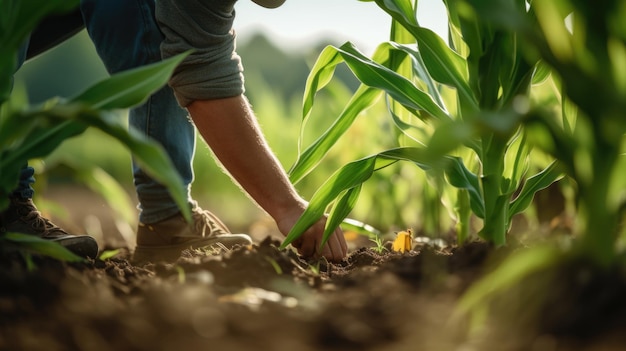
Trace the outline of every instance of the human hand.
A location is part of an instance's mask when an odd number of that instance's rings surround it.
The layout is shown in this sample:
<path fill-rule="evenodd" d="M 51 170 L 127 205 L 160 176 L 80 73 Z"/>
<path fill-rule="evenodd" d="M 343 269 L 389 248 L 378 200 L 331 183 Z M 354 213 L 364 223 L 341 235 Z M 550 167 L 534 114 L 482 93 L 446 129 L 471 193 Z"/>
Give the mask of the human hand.
<path fill-rule="evenodd" d="M 320 249 L 320 245 L 322 241 L 326 221 L 326 217 L 323 217 L 313 225 L 298 238 L 291 243 L 298 251 L 299 254 L 305 257 L 324 257 L 332 262 L 338 262 L 344 259 L 347 253 L 347 245 L 341 228 L 336 228 L 331 235 L 324 246 Z M 294 208 L 289 211 L 276 221 L 280 231 L 286 236 L 307 207 L 304 204 L 302 207 Z"/>

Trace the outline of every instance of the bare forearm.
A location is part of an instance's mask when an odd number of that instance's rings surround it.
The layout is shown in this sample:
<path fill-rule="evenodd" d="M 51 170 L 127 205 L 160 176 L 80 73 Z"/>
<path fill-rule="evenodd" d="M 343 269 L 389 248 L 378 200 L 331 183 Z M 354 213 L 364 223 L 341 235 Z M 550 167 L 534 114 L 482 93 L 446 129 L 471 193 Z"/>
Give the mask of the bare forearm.
<path fill-rule="evenodd" d="M 290 207 L 302 206 L 302 201 L 295 191 L 281 165 L 269 148 L 263 136 L 246 99 L 241 95 L 233 98 L 197 101 L 188 106 L 190 114 L 199 131 L 215 155 L 230 174 L 257 203 L 274 218 L 280 217 L 280 212 L 285 211 Z"/>

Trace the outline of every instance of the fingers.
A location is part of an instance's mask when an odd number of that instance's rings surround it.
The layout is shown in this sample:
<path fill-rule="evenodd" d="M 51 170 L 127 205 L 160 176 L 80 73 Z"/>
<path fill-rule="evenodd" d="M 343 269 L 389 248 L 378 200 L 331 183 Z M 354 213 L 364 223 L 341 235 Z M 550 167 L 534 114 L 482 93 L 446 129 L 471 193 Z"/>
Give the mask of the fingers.
<path fill-rule="evenodd" d="M 302 239 L 299 246 L 296 247 L 301 255 L 307 257 L 324 257 L 330 261 L 335 262 L 339 262 L 344 259 L 347 253 L 347 246 L 342 231 L 338 228 L 333 232 L 324 246 L 320 250 L 320 246 L 323 236 L 323 230 L 315 230 L 313 228 L 303 234 Z"/>
<path fill-rule="evenodd" d="M 338 262 L 342 260 L 346 256 L 347 252 L 347 246 L 343 237 L 342 232 L 338 229 L 336 229 L 331 236 L 327 242 L 322 250 L 322 255 L 329 260 L 334 262 Z"/>

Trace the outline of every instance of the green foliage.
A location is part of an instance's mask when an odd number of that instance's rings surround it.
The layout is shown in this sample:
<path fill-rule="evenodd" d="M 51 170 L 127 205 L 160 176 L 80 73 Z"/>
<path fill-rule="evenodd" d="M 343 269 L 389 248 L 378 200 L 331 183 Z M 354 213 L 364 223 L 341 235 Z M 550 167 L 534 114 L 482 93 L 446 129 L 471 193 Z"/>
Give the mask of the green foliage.
<path fill-rule="evenodd" d="M 116 250 L 108 250 L 104 251 L 100 254 L 98 258 L 101 260 L 108 260 L 116 256 L 121 251 L 118 249 L 114 249 Z"/>
<path fill-rule="evenodd" d="M 4 102 L 10 94 L 12 83 L 12 78 L 17 68 L 17 54 L 19 49 L 27 37 L 36 27 L 42 19 L 51 14 L 55 14 L 68 11 L 78 6 L 79 0 L 31 0 L 27 1 L 17 0 L 0 0 L 0 45 L 3 51 L 0 57 L 0 104 Z"/>
<path fill-rule="evenodd" d="M 458 306 L 458 314 L 471 314 L 475 327 L 484 325 L 493 305 L 494 298 L 503 298 L 505 302 L 515 301 L 510 295 L 527 293 L 531 298 L 522 306 L 513 306 L 512 311 L 524 311 L 539 319 L 554 302 L 548 300 L 546 290 L 569 294 L 569 288 L 578 289 L 582 283 L 577 275 L 571 282 L 565 275 L 584 266 L 588 277 L 611 272 L 624 270 L 623 247 L 619 241 L 626 207 L 626 192 L 624 147 L 626 90 L 626 32 L 623 25 L 626 21 L 626 1 L 612 0 L 591 3 L 577 0 L 533 1 L 525 12 L 510 1 L 498 0 L 487 1 L 471 0 L 468 8 L 490 25 L 499 30 L 516 34 L 527 61 L 534 62 L 540 59 L 545 64 L 542 69 L 551 69 L 554 89 L 552 97 L 539 99 L 542 103 L 531 106 L 524 123 L 535 144 L 557 160 L 561 168 L 576 184 L 576 235 L 571 238 L 520 250 L 507 257 L 492 271 L 468 289 Z M 528 187 L 540 187 L 543 180 L 539 177 L 526 182 Z"/>
<path fill-rule="evenodd" d="M 450 32 L 450 45 L 432 31 L 417 24 L 416 3 L 409 0 L 375 0 L 376 4 L 393 19 L 392 40 L 381 44 L 370 59 L 349 42 L 339 47 L 329 46 L 321 53 L 308 78 L 304 96 L 302 129 L 306 128 L 317 94 L 331 81 L 335 68 L 344 62 L 362 84 L 330 127 L 301 153 L 290 171 L 291 181 L 298 182 L 317 166 L 363 112 L 384 95 L 389 107 L 389 115 L 400 136 L 399 145 L 345 165 L 326 181 L 312 198 L 308 209 L 286 239 L 284 245 L 297 237 L 330 208 L 327 234 L 354 208 L 361 186 L 375 172 L 397 161 L 411 162 L 422 169 L 438 188 L 437 193 L 454 205 L 455 216 L 460 223 L 459 242 L 463 242 L 469 234 L 470 213 L 481 219 L 484 227 L 477 233 L 484 239 L 499 245 L 504 244 L 513 216 L 525 210 L 536 192 L 562 178 L 562 171 L 556 161 L 535 174 L 529 174 L 531 151 L 523 121 L 529 110 L 532 82 L 542 82 L 548 74 L 539 65 L 539 59 L 530 60 L 523 52 L 516 33 L 496 28 L 472 11 L 468 3 L 461 0 L 444 1 L 448 9 Z M 520 1 L 509 4 L 518 11 L 526 12 L 525 3 Z"/>
<path fill-rule="evenodd" d="M 578 209 L 578 228 L 582 236 L 580 250 L 597 262 L 607 266 L 616 259 L 616 242 L 626 202 L 624 195 L 626 184 L 623 174 L 626 169 L 626 161 L 623 156 L 623 136 L 626 129 L 626 121 L 623 117 L 626 105 L 626 32 L 623 25 L 626 21 L 626 2 L 618 0 L 605 1 L 594 3 L 574 0 L 542 1 L 532 2 L 529 12 L 521 11 L 504 0 L 482 1 L 469 1 L 477 14 L 501 30 L 517 34 L 528 61 L 542 59 L 554 73 L 557 89 L 563 94 L 558 97 L 561 105 L 559 110 L 541 105 L 532 110 L 526 123 L 536 136 L 535 141 L 541 148 L 559 160 L 567 174 L 576 181 Z"/>
<path fill-rule="evenodd" d="M 13 246 L 17 246 L 27 254 L 31 253 L 35 253 L 68 262 L 79 262 L 84 261 L 84 259 L 74 254 L 64 247 L 52 241 L 43 239 L 39 237 L 32 235 L 17 233 L 4 233 L 0 238 L 0 247 L 4 249 Z"/>
<path fill-rule="evenodd" d="M 123 124 L 111 114 L 113 110 L 127 108 L 141 103 L 152 93 L 164 85 L 174 69 L 183 58 L 185 54 L 154 64 L 117 74 L 92 86 L 71 99 L 53 98 L 40 105 L 30 106 L 10 95 L 13 74 L 16 68 L 18 50 L 29 34 L 46 15 L 69 10 L 78 5 L 77 1 L 41 1 L 37 0 L 23 1 L 4 0 L 0 3 L 2 10 L 0 25 L 0 45 L 4 48 L 0 57 L 0 209 L 6 208 L 8 196 L 17 185 L 21 168 L 31 159 L 45 157 L 67 139 L 79 135 L 90 127 L 95 127 L 122 143 L 130 150 L 146 172 L 167 186 L 186 218 L 190 219 L 190 210 L 187 205 L 186 192 L 181 180 L 161 146 Z"/>

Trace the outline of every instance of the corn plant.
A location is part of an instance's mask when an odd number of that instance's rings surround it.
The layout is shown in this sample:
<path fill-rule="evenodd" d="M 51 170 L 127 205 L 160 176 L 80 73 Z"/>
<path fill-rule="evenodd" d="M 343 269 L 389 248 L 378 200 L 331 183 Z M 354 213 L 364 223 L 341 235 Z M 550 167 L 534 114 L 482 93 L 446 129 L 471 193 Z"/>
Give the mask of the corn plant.
<path fill-rule="evenodd" d="M 566 245 L 543 244 L 514 253 L 508 257 L 495 269 L 470 287 L 457 306 L 457 312 L 472 314 L 476 328 L 486 321 L 495 296 L 508 297 L 506 292 L 526 290 L 519 310 L 531 311 L 531 317 L 540 318 L 553 312 L 554 299 L 546 298 L 546 290 L 570 296 L 571 292 L 594 281 L 596 275 L 608 275 L 619 281 L 625 264 L 623 248 L 619 240 L 624 238 L 623 226 L 626 192 L 624 146 L 626 95 L 626 0 L 612 0 L 593 2 L 570 0 L 532 1 L 527 11 L 522 11 L 507 0 L 470 0 L 471 10 L 493 26 L 517 35 L 529 61 L 540 59 L 548 65 L 552 71 L 559 100 L 556 105 L 534 106 L 523 123 L 534 136 L 534 142 L 560 162 L 565 172 L 576 184 L 577 213 L 574 239 Z M 600 311 L 615 300 L 593 294 L 578 295 L 571 301 L 571 309 L 585 303 Z M 583 283 L 580 279 L 580 267 L 584 267 L 587 277 Z"/>
<path fill-rule="evenodd" d="M 503 246 L 513 216 L 525 210 L 530 204 L 535 193 L 561 178 L 562 174 L 557 162 L 550 163 L 534 174 L 529 174 L 531 150 L 522 121 L 527 114 L 531 87 L 545 79 L 549 71 L 536 60 L 528 60 L 522 51 L 516 33 L 500 29 L 484 21 L 463 0 L 446 0 L 450 33 L 449 44 L 430 30 L 419 25 L 416 16 L 417 2 L 409 0 L 362 0 L 374 2 L 393 19 L 393 37 L 402 37 L 403 43 L 392 40 L 381 44 L 370 59 L 349 42 L 339 47 L 329 46 L 320 54 L 307 81 L 303 107 L 303 129 L 314 105 L 315 96 L 332 78 L 336 66 L 345 62 L 362 84 L 331 127 L 301 153 L 290 171 L 291 180 L 296 183 L 314 169 L 361 113 L 384 95 L 389 107 L 389 115 L 406 142 L 397 146 L 346 164 L 332 175 L 313 196 L 307 210 L 282 244 L 287 245 L 330 208 L 326 235 L 341 222 L 356 204 L 362 184 L 375 172 L 399 161 L 413 163 L 457 193 L 455 197 L 460 239 L 468 236 L 470 213 L 481 219 L 484 227 L 478 233 L 483 239 Z M 522 12 L 526 11 L 525 1 L 512 1 L 511 6 Z"/>
<path fill-rule="evenodd" d="M 623 156 L 626 103 L 626 0 L 606 0 L 593 3 L 575 0 L 535 1 L 528 12 L 521 11 L 504 0 L 480 1 L 471 0 L 475 12 L 494 26 L 517 34 L 530 61 L 538 57 L 549 65 L 555 74 L 562 96 L 560 109 L 556 111 L 547 108 L 535 109 L 526 123 L 535 133 L 538 144 L 560 162 L 568 175 L 576 182 L 578 210 L 576 229 L 581 238 L 579 247 L 582 253 L 604 267 L 615 262 L 621 221 L 626 207 L 626 176 L 626 160 Z"/>
<path fill-rule="evenodd" d="M 160 145 L 126 126 L 113 116 L 111 111 L 130 107 L 142 103 L 150 94 L 166 84 L 172 71 L 184 56 L 179 56 L 151 65 L 120 73 L 94 85 L 76 96 L 68 99 L 54 98 L 34 107 L 19 101 L 11 94 L 12 78 L 17 66 L 18 51 L 26 38 L 47 15 L 65 12 L 78 6 L 77 0 L 0 0 L 0 78 L 0 211 L 8 206 L 8 196 L 17 185 L 21 168 L 31 159 L 45 157 L 65 140 L 83 133 L 88 127 L 96 127 L 126 146 L 149 174 L 167 186 L 185 217 L 190 219 L 190 210 L 187 205 L 185 186 Z"/>

